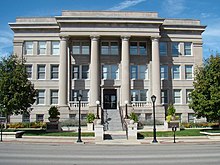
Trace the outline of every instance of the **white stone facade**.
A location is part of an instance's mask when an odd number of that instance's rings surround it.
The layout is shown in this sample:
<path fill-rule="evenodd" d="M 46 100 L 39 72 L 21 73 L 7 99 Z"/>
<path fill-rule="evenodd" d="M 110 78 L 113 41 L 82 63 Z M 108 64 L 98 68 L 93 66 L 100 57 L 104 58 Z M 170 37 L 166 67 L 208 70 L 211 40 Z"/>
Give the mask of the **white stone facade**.
<path fill-rule="evenodd" d="M 183 122 L 191 121 L 193 118 L 193 111 L 189 109 L 187 103 L 188 95 L 193 88 L 192 84 L 193 80 L 193 71 L 197 65 L 202 64 L 202 34 L 205 29 L 198 20 L 184 19 L 167 19 L 159 18 L 157 13 L 143 12 L 94 11 L 63 11 L 61 16 L 51 17 L 41 17 L 17 18 L 15 23 L 9 24 L 14 33 L 14 53 L 20 57 L 25 58 L 30 80 L 34 83 L 35 87 L 38 91 L 36 103 L 32 107 L 32 111 L 30 116 L 13 116 L 12 121 L 20 122 L 27 120 L 33 121 L 40 120 L 47 121 L 48 115 L 47 111 L 51 105 L 58 105 L 60 108 L 62 120 L 75 117 L 78 112 L 78 106 L 77 95 L 82 93 L 82 113 L 86 115 L 90 111 L 96 112 L 96 101 L 99 100 L 103 109 L 109 108 L 120 109 L 124 112 L 125 102 L 128 101 L 128 109 L 138 114 L 142 120 L 149 120 L 152 115 L 152 109 L 151 96 L 156 95 L 156 115 L 158 120 L 164 120 L 168 104 L 173 103 L 177 110 L 176 114 L 180 115 Z"/>

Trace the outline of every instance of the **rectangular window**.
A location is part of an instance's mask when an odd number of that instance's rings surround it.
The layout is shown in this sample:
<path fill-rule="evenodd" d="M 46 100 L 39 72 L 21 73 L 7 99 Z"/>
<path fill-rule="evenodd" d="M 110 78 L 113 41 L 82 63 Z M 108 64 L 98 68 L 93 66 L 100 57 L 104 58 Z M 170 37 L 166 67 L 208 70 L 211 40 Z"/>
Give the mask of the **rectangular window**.
<path fill-rule="evenodd" d="M 191 46 L 192 48 L 192 43 L 190 42 L 185 42 L 184 45 L 184 55 L 187 56 L 191 56 L 192 55 Z"/>
<path fill-rule="evenodd" d="M 193 78 L 193 66 L 191 65 L 186 65 L 185 68 L 185 79 L 189 79 L 192 80 Z"/>
<path fill-rule="evenodd" d="M 26 65 L 25 68 L 26 68 L 27 78 L 32 79 L 32 65 Z"/>
<path fill-rule="evenodd" d="M 60 45 L 59 41 L 52 41 L 52 55 L 59 55 L 60 53 Z"/>
<path fill-rule="evenodd" d="M 78 101 L 78 97 L 80 93 L 82 96 L 82 101 L 88 102 L 89 98 L 89 90 L 72 90 L 72 101 Z"/>
<path fill-rule="evenodd" d="M 76 114 L 69 114 L 69 119 L 71 119 L 75 120 L 76 118 Z"/>
<path fill-rule="evenodd" d="M 58 79 L 59 77 L 59 65 L 51 65 L 51 79 Z"/>
<path fill-rule="evenodd" d="M 193 113 L 188 113 L 188 122 L 190 123 L 194 123 L 195 118 L 195 114 Z"/>
<path fill-rule="evenodd" d="M 73 65 L 72 69 L 73 68 L 72 72 L 73 76 L 72 74 L 73 79 L 79 79 L 79 66 L 75 65 Z"/>
<path fill-rule="evenodd" d="M 25 55 L 33 55 L 33 42 L 32 41 L 28 41 L 26 42 L 25 43 L 25 47 L 24 45 L 25 49 Z"/>
<path fill-rule="evenodd" d="M 147 54 L 147 43 L 145 42 L 130 42 L 130 55 L 142 55 L 146 56 Z"/>
<path fill-rule="evenodd" d="M 132 65 L 130 66 L 131 74 L 131 79 L 138 79 L 138 66 L 134 65 Z"/>
<path fill-rule="evenodd" d="M 160 67 L 160 71 L 161 79 L 168 79 L 168 66 L 166 65 L 161 65 Z"/>
<path fill-rule="evenodd" d="M 45 55 L 46 53 L 46 42 L 45 41 L 42 41 L 38 42 L 38 54 L 41 55 Z"/>
<path fill-rule="evenodd" d="M 82 65 L 82 79 L 88 79 L 89 77 L 89 65 Z"/>
<path fill-rule="evenodd" d="M 45 79 L 45 75 L 46 67 L 45 65 L 39 65 L 37 66 L 37 70 L 38 74 L 37 72 L 38 78 L 39 79 Z"/>
<path fill-rule="evenodd" d="M 131 101 L 147 101 L 148 90 L 131 90 Z"/>
<path fill-rule="evenodd" d="M 58 90 L 51 90 L 51 94 L 50 92 L 51 96 L 51 104 L 56 105 L 58 104 Z"/>
<path fill-rule="evenodd" d="M 72 54 L 75 55 L 89 55 L 90 53 L 90 43 L 86 41 L 74 41 L 72 45 Z"/>
<path fill-rule="evenodd" d="M 174 100 L 173 98 L 174 104 L 180 104 L 181 102 L 181 90 L 179 89 L 174 89 L 173 94 Z"/>
<path fill-rule="evenodd" d="M 45 103 L 45 90 L 38 90 L 37 95 L 37 104 L 40 105 L 44 105 Z"/>
<path fill-rule="evenodd" d="M 102 68 L 102 79 L 113 79 L 111 80 L 118 79 L 119 78 L 118 73 L 118 65 L 103 65 Z"/>
<path fill-rule="evenodd" d="M 145 113 L 145 120 L 147 121 L 152 120 L 152 113 Z"/>
<path fill-rule="evenodd" d="M 168 90 L 161 90 L 161 101 L 163 104 L 167 104 L 168 102 Z"/>
<path fill-rule="evenodd" d="M 26 123 L 30 123 L 30 114 L 28 113 L 24 113 L 22 116 L 22 122 Z"/>
<path fill-rule="evenodd" d="M 179 79 L 180 79 L 180 65 L 174 65 L 172 68 L 172 76 L 174 80 Z"/>
<path fill-rule="evenodd" d="M 44 114 L 36 114 L 36 122 L 44 122 Z"/>
<path fill-rule="evenodd" d="M 168 45 L 167 47 L 167 42 L 160 42 L 159 45 L 159 50 L 160 56 L 167 56 L 167 49 Z"/>
<path fill-rule="evenodd" d="M 182 120 L 182 113 L 175 113 L 175 115 L 179 117 L 179 121 L 181 124 Z"/>
<path fill-rule="evenodd" d="M 189 103 L 191 100 L 191 96 L 190 95 L 193 90 L 194 89 L 186 89 L 186 103 Z"/>
<path fill-rule="evenodd" d="M 172 56 L 178 56 L 180 54 L 179 47 L 179 42 L 172 42 Z"/>
<path fill-rule="evenodd" d="M 139 79 L 144 80 L 144 79 L 148 79 L 148 70 L 147 65 L 140 65 L 139 68 Z"/>
<path fill-rule="evenodd" d="M 104 55 L 118 55 L 119 53 L 118 42 L 102 42 L 101 45 L 101 54 Z"/>

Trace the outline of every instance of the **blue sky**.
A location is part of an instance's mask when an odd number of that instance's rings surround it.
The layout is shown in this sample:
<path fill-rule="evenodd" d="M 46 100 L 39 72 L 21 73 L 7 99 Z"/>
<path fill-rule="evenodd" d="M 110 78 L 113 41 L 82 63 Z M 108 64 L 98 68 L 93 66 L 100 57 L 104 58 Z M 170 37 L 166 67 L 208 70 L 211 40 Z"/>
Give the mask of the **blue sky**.
<path fill-rule="evenodd" d="M 197 19 L 201 20 L 202 25 L 207 25 L 206 31 L 203 33 L 204 47 L 203 55 L 205 59 L 212 53 L 220 52 L 220 0 L 1 0 L 0 3 L 0 56 L 4 56 L 12 52 L 13 33 L 10 29 L 8 25 L 9 22 L 15 22 L 16 17 L 43 16 L 54 16 L 61 15 L 61 10 L 104 10 L 127 11 L 149 11 L 158 12 L 159 16 L 163 18 L 188 18 Z"/>

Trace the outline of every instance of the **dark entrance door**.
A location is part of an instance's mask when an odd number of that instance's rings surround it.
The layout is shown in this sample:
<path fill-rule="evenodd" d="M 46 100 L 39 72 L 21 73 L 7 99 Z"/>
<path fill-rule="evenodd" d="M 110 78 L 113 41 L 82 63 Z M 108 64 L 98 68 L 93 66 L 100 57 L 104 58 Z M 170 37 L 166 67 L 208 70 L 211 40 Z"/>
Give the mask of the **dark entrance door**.
<path fill-rule="evenodd" d="M 115 89 L 104 89 L 103 92 L 103 103 L 104 109 L 117 109 L 117 90 Z"/>

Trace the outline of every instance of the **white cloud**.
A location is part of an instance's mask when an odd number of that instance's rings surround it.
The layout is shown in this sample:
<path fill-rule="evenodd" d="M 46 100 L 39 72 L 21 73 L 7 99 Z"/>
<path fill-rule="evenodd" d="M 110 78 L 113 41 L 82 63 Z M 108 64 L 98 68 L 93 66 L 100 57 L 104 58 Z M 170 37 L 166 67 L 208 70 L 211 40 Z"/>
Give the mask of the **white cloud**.
<path fill-rule="evenodd" d="M 185 0 L 164 0 L 163 3 L 163 8 L 167 14 L 167 15 L 171 16 L 175 16 L 181 14 L 186 8 L 185 4 Z"/>
<path fill-rule="evenodd" d="M 109 10 L 115 11 L 119 11 L 130 7 L 133 6 L 134 6 L 147 0 L 126 0 L 114 6 L 113 7 L 108 9 Z"/>

